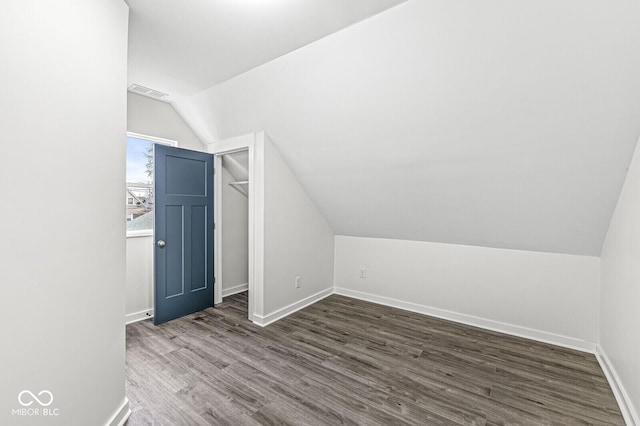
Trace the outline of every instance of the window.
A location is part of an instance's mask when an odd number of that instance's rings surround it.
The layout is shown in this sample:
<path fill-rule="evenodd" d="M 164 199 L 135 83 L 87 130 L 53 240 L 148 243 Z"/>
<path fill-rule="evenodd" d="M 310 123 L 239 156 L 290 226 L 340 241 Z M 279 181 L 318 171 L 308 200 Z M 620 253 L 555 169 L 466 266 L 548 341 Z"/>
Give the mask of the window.
<path fill-rule="evenodd" d="M 177 146 L 177 142 L 158 138 L 131 133 L 127 133 L 126 183 L 126 215 L 125 213 L 127 234 L 131 237 L 135 234 L 148 235 L 153 229 L 153 207 L 154 203 L 153 184 L 154 168 L 153 145 L 157 143 L 168 145 Z"/>

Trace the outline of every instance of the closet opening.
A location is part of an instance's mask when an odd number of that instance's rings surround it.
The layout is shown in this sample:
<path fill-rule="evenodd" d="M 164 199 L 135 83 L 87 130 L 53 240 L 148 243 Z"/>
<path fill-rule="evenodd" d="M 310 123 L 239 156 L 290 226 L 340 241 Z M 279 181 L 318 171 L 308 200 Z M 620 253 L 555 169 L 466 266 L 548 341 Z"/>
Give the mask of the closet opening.
<path fill-rule="evenodd" d="M 220 297 L 216 297 L 216 303 L 220 303 L 232 295 L 236 298 L 247 298 L 238 306 L 247 306 L 248 293 L 249 289 L 249 181 L 249 154 L 248 149 L 234 152 L 222 154 L 216 170 L 215 179 L 220 181 L 218 188 L 216 229 L 219 246 L 217 251 L 218 259 L 218 267 L 216 276 Z"/>

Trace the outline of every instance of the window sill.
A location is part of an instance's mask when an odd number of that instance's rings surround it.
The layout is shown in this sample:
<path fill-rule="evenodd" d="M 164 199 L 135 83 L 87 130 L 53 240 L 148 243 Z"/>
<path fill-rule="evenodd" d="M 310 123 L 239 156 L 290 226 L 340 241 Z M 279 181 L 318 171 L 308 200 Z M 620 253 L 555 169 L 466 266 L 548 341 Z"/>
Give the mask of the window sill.
<path fill-rule="evenodd" d="M 146 237 L 150 237 L 153 236 L 153 230 L 138 230 L 134 231 L 127 231 L 126 234 L 126 238 Z"/>

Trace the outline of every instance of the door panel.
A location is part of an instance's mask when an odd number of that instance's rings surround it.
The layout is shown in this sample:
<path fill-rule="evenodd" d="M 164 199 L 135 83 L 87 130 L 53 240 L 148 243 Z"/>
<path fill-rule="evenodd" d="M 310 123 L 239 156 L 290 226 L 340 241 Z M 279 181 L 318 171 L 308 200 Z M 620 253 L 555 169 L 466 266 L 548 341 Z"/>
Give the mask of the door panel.
<path fill-rule="evenodd" d="M 207 264 L 206 260 L 207 254 L 206 240 L 207 212 L 206 206 L 193 206 L 191 213 L 192 214 L 191 223 L 191 287 L 191 291 L 206 289 L 207 279 Z"/>
<path fill-rule="evenodd" d="M 159 324 L 213 306 L 213 289 L 213 155 L 204 153 L 156 144 L 154 148 L 155 176 L 155 211 L 154 234 L 156 245 L 154 251 L 155 271 L 154 323 Z"/>
<path fill-rule="evenodd" d="M 160 266 L 164 263 L 162 270 L 157 270 L 156 277 L 161 279 L 164 284 L 164 290 L 166 297 L 172 297 L 180 295 L 184 293 L 183 277 L 184 274 L 182 260 L 184 254 L 183 249 L 183 206 L 167 205 L 165 208 L 166 213 L 165 232 L 165 242 L 170 241 L 171 243 L 163 249 L 157 250 L 161 256 L 156 263 Z M 160 292 L 155 294 L 162 294 L 161 290 Z"/>
<path fill-rule="evenodd" d="M 181 158 L 174 155 L 166 155 L 166 173 L 165 177 L 167 194 L 172 195 L 193 195 L 206 196 L 206 161 L 189 159 L 190 158 Z"/>

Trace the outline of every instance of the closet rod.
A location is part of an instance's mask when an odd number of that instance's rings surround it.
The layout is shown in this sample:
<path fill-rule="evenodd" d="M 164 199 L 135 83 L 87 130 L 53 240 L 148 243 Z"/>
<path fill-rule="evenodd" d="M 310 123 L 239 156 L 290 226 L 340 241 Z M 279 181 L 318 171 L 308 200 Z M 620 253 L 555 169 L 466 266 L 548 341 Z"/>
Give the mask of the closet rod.
<path fill-rule="evenodd" d="M 229 182 L 229 185 L 242 185 L 250 183 L 247 181 L 238 181 L 236 182 Z"/>

